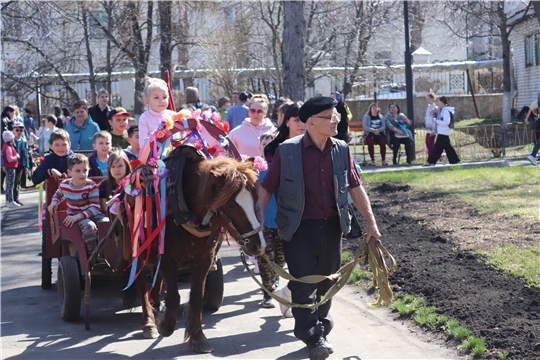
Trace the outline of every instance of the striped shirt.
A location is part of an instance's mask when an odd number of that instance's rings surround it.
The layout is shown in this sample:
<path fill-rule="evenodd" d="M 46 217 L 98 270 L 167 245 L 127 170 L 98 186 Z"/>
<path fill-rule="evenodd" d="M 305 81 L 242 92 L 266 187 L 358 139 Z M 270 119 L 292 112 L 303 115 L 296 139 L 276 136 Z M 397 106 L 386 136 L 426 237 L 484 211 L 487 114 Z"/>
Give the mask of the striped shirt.
<path fill-rule="evenodd" d="M 70 178 L 61 182 L 53 198 L 51 203 L 60 204 L 64 199 L 66 202 L 68 215 L 73 215 L 82 214 L 83 218 L 90 218 L 101 212 L 99 197 L 99 187 L 95 182 L 89 179 L 87 180 L 86 184 L 80 187 L 74 187 Z"/>

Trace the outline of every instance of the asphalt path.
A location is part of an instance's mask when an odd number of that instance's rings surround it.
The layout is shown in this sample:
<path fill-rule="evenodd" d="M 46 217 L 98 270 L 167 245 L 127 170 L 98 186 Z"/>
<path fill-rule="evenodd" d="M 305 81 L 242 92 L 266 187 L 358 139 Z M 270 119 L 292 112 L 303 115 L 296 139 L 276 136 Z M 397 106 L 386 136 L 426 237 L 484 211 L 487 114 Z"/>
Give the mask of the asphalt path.
<path fill-rule="evenodd" d="M 262 309 L 259 304 L 262 294 L 241 264 L 237 247 L 224 245 L 221 251 L 224 266 L 225 294 L 223 305 L 217 312 L 203 312 L 203 330 L 215 352 L 208 354 L 196 354 L 190 350 L 184 340 L 184 322 L 181 309 L 176 330 L 169 338 L 147 339 L 142 338 L 140 308 L 129 311 L 123 310 L 120 291 L 104 284 L 93 286 L 91 302 L 91 330 L 84 330 L 83 309 L 79 321 L 68 323 L 61 319 L 56 290 L 56 273 L 57 261 L 53 259 L 53 287 L 49 291 L 40 288 L 41 259 L 38 255 L 41 249 L 41 239 L 37 226 L 37 190 L 22 193 L 21 200 L 26 206 L 16 209 L 2 208 L 1 269 L 1 325 L 2 359 L 172 359 L 180 358 L 195 359 L 216 358 L 239 359 L 307 359 L 307 349 L 293 334 L 294 319 L 282 319 L 278 309 Z M 372 308 L 367 303 L 373 300 L 362 291 L 356 293 L 353 287 L 347 287 L 334 298 L 332 312 L 336 325 L 329 337 L 336 350 L 330 359 L 455 359 L 460 358 L 454 350 L 445 348 L 444 344 L 431 338 L 419 329 L 395 318 L 388 309 Z M 182 305 L 187 301 L 188 291 L 186 283 L 179 283 Z"/>

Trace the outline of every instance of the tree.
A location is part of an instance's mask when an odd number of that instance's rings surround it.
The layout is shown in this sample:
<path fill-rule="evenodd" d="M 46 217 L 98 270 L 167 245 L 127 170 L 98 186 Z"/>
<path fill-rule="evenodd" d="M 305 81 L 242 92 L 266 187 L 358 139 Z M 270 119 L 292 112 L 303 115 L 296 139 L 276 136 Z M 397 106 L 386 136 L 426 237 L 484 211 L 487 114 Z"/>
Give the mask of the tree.
<path fill-rule="evenodd" d="M 454 36 L 462 38 L 468 37 L 468 39 L 491 37 L 499 37 L 501 43 L 503 63 L 503 124 L 505 125 L 511 122 L 511 87 L 510 64 L 510 47 L 509 36 L 514 26 L 507 26 L 507 17 L 505 11 L 505 0 L 498 0 L 496 1 L 471 1 L 467 2 L 455 1 L 447 1 L 445 5 L 448 11 L 444 13 L 446 18 L 440 20 Z M 465 23 L 466 31 L 462 28 L 455 26 L 461 19 L 465 19 Z M 448 20 L 451 20 L 451 26 Z M 491 25 L 495 25 L 494 29 Z"/>
<path fill-rule="evenodd" d="M 73 40 L 73 36 L 67 29 L 76 22 L 77 12 L 74 6 L 62 6 L 54 2 L 46 2 L 30 1 L 22 2 L 10 1 L 2 4 L 1 12 L 3 28 L 1 40 L 3 44 L 2 60 L 7 70 L 1 72 L 2 82 L 2 92 L 11 95 L 14 103 L 21 104 L 36 90 L 36 86 L 56 85 L 65 90 L 67 94 L 65 97 L 55 97 L 47 93 L 42 93 L 42 97 L 49 98 L 56 102 L 60 101 L 62 105 L 71 105 L 80 98 L 72 83 L 64 74 L 74 72 L 73 64 L 81 47 L 81 43 Z M 55 74 L 45 78 L 44 74 Z"/>
<path fill-rule="evenodd" d="M 134 114 L 140 114 L 143 112 L 144 106 L 141 95 L 145 85 L 145 80 L 147 76 L 154 26 L 153 18 L 154 14 L 153 7 L 155 2 L 151 1 L 141 2 L 135 1 L 117 2 L 117 13 L 114 17 L 115 26 L 112 30 L 105 24 L 92 12 L 89 13 L 94 21 L 101 29 L 110 41 L 128 58 L 132 65 L 135 72 Z"/>
<path fill-rule="evenodd" d="M 283 95 L 295 101 L 303 101 L 305 96 L 304 44 L 305 28 L 304 10 L 302 1 L 284 1 L 283 48 L 282 56 L 283 68 Z"/>

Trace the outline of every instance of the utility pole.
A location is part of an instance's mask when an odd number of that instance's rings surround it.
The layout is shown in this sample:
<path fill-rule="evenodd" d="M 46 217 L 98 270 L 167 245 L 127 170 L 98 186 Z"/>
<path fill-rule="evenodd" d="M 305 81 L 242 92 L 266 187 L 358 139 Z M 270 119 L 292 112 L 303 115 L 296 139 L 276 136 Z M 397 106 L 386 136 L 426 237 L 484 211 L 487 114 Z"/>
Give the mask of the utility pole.
<path fill-rule="evenodd" d="M 407 116 L 412 124 L 413 144 L 414 142 L 415 134 L 414 119 L 414 115 L 413 88 L 412 65 L 410 47 L 409 31 L 408 10 L 408 1 L 404 0 L 404 17 L 405 39 L 405 65 L 406 85 L 407 107 Z M 415 157 L 413 152 L 413 158 Z"/>

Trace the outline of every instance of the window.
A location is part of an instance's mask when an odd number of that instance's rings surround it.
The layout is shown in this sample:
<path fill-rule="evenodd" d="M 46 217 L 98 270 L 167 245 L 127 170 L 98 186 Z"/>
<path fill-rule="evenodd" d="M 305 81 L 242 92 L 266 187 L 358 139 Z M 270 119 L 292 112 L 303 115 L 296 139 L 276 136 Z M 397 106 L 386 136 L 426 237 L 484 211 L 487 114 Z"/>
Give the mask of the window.
<path fill-rule="evenodd" d="M 535 65 L 535 60 L 536 55 L 535 48 L 535 36 L 530 35 L 532 36 L 525 37 L 525 66 L 531 66 Z"/>
<path fill-rule="evenodd" d="M 536 65 L 540 65 L 540 34 L 537 34 L 535 37 L 535 55 Z"/>

